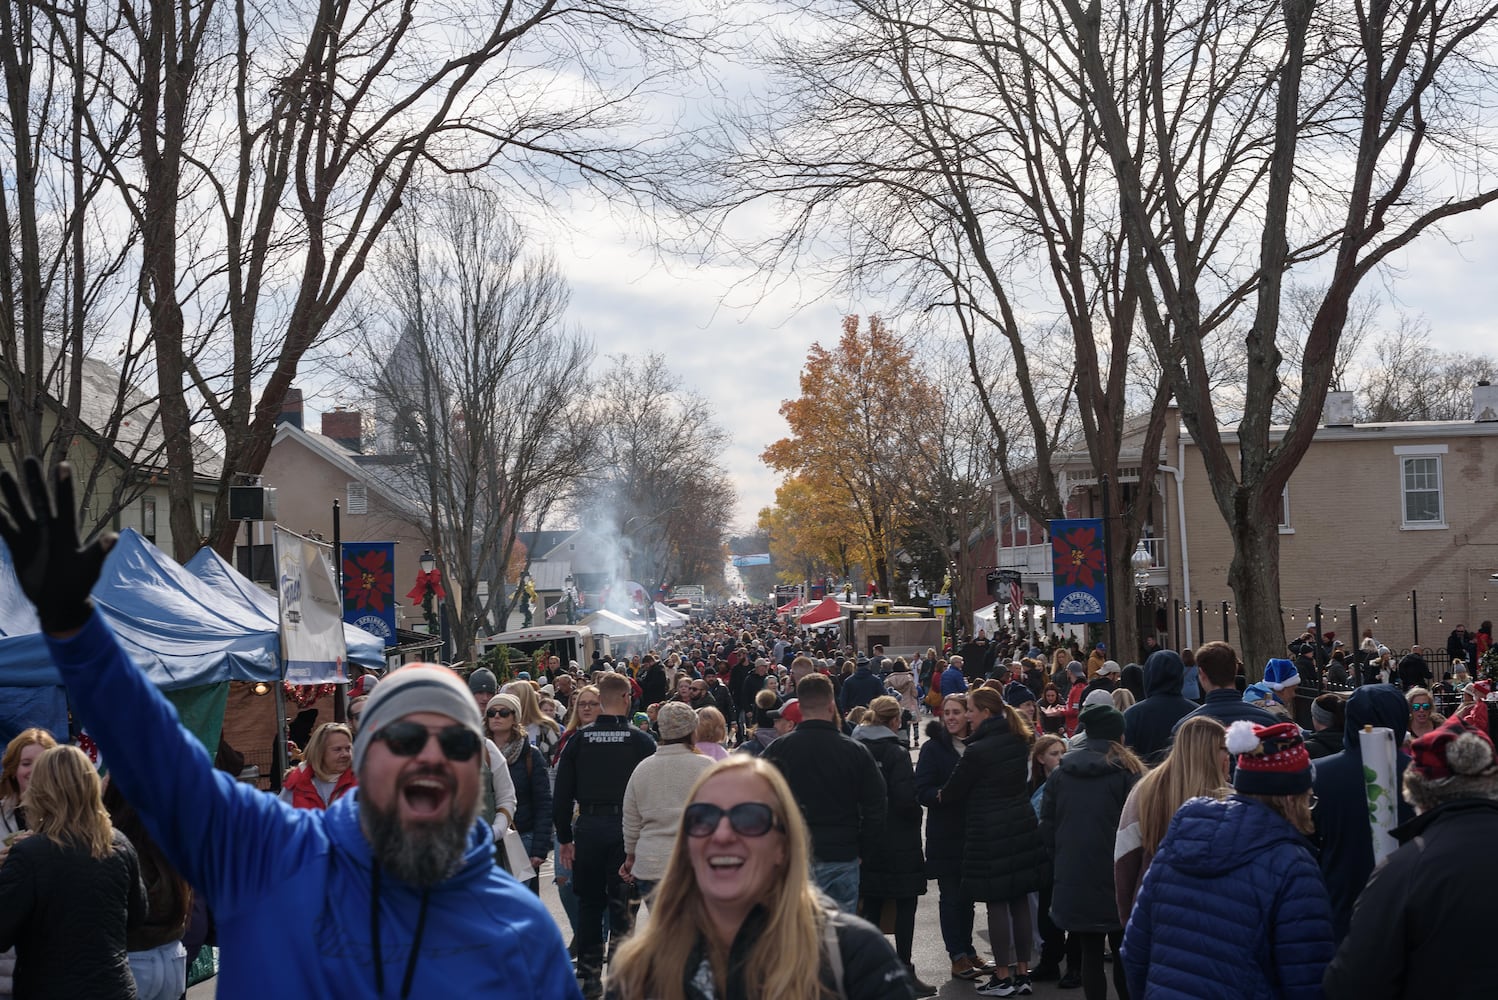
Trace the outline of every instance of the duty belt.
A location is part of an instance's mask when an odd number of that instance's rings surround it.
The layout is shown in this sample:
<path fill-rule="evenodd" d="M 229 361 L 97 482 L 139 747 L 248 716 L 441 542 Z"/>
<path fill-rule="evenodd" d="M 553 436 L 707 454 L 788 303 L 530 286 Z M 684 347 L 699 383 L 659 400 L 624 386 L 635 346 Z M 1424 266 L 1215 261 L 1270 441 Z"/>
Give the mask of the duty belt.
<path fill-rule="evenodd" d="M 622 816 L 622 804 L 606 803 L 584 803 L 579 805 L 579 815 L 584 816 Z"/>

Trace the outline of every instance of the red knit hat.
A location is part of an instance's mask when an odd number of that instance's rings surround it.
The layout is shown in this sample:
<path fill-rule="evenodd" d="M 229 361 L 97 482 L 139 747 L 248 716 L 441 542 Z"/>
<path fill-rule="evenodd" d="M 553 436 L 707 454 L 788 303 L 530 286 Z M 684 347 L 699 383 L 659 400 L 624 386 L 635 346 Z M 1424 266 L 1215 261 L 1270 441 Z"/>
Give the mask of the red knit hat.
<path fill-rule="evenodd" d="M 1498 752 L 1488 734 L 1459 718 L 1453 718 L 1438 728 L 1413 741 L 1410 767 L 1428 781 L 1439 781 L 1458 776 L 1469 777 L 1493 770 Z"/>
<path fill-rule="evenodd" d="M 1308 791 L 1312 785 L 1312 768 L 1300 728 L 1291 721 L 1264 727 L 1240 719 L 1229 727 L 1227 737 L 1227 750 L 1238 755 L 1233 787 L 1241 793 L 1263 795 L 1292 795 Z"/>

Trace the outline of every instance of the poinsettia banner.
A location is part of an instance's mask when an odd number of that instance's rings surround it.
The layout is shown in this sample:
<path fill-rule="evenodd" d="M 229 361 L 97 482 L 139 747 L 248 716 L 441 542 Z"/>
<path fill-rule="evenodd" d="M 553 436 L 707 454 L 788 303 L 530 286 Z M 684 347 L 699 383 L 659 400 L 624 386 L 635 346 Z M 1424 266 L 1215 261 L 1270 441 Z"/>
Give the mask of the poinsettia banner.
<path fill-rule="evenodd" d="M 1085 623 L 1107 621 L 1106 559 L 1102 519 L 1067 519 L 1048 522 L 1052 541 L 1054 599 L 1053 620 L 1058 623 Z"/>
<path fill-rule="evenodd" d="M 396 640 L 395 552 L 395 542 L 342 543 L 343 593 L 343 620 L 385 641 L 386 646 L 394 645 Z"/>

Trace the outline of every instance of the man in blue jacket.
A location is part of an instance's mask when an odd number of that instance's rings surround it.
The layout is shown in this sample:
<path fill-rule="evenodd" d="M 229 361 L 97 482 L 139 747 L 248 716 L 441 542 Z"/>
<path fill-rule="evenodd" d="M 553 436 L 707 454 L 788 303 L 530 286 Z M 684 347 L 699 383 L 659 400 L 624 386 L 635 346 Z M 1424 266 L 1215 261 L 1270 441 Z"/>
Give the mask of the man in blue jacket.
<path fill-rule="evenodd" d="M 293 809 L 215 769 L 204 748 L 179 724 L 175 711 L 129 660 L 88 597 L 114 537 L 106 535 L 79 546 L 70 468 L 61 465 L 50 496 L 41 465 L 33 457 L 24 464 L 27 500 L 13 475 L 0 472 L 0 527 L 22 587 L 33 603 L 75 712 L 98 743 L 111 774 L 173 864 L 205 896 L 217 919 L 222 958 L 219 998 L 433 997 L 460 986 L 476 996 L 579 997 L 558 927 L 537 898 L 493 864 L 493 832 L 477 817 L 483 737 L 478 707 L 461 678 L 443 666 L 419 664 L 394 672 L 368 697 L 353 754 L 359 787 L 325 811 Z"/>
<path fill-rule="evenodd" d="M 1195 660 L 1198 667 L 1201 687 L 1206 696 L 1203 704 L 1177 721 L 1172 730 L 1172 736 L 1186 718 L 1204 715 L 1217 719 L 1226 727 L 1235 721 L 1244 720 L 1263 726 L 1271 726 L 1281 721 L 1264 709 L 1244 701 L 1235 684 L 1239 663 L 1236 651 L 1227 642 L 1211 641 L 1196 650 Z"/>
<path fill-rule="evenodd" d="M 839 698 L 839 709 L 846 715 L 851 708 L 858 706 L 867 707 L 870 701 L 884 694 L 884 682 L 873 672 L 874 661 L 859 657 L 854 673 L 844 681 Z"/>
<path fill-rule="evenodd" d="M 1151 653 L 1143 669 L 1145 697 L 1125 712 L 1125 743 L 1150 764 L 1158 764 L 1169 750 L 1173 728 L 1180 719 L 1196 710 L 1198 705 L 1183 696 L 1185 669 L 1182 659 L 1175 651 L 1162 649 Z"/>

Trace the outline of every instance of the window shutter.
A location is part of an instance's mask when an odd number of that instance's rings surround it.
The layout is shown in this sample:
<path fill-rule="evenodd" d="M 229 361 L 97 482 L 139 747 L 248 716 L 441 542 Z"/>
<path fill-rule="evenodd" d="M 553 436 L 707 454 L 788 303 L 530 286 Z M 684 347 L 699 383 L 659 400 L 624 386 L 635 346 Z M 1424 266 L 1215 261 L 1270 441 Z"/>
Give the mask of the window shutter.
<path fill-rule="evenodd" d="M 368 511 L 367 486 L 361 482 L 348 482 L 346 492 L 346 513 L 352 515 L 366 515 Z"/>

